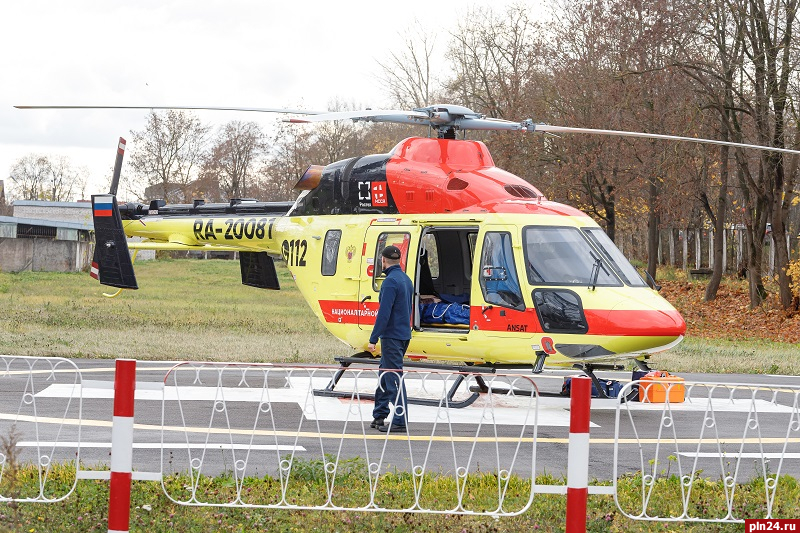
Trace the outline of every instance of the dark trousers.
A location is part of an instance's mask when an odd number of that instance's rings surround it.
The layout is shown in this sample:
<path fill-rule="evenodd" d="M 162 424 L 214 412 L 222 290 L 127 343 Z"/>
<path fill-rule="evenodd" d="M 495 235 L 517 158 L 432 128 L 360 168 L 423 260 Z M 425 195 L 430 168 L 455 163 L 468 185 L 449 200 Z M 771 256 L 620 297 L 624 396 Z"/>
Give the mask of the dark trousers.
<path fill-rule="evenodd" d="M 393 403 L 395 407 L 395 413 L 391 423 L 396 426 L 405 426 L 407 418 L 407 405 L 405 384 L 402 379 L 403 359 L 410 341 L 387 338 L 381 338 L 381 356 L 378 388 L 376 388 L 373 418 L 386 418 L 389 414 L 389 402 Z"/>

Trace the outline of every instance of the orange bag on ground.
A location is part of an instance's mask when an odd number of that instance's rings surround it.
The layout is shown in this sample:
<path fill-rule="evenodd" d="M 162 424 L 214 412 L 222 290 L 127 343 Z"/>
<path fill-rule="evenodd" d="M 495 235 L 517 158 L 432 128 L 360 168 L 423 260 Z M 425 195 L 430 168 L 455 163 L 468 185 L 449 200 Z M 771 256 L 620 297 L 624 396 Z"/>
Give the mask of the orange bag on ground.
<path fill-rule="evenodd" d="M 671 375 L 669 372 L 661 371 L 651 371 L 640 378 L 639 389 L 639 401 L 649 403 L 666 403 L 668 397 L 670 403 L 680 403 L 684 402 L 685 396 L 685 391 L 684 378 Z"/>

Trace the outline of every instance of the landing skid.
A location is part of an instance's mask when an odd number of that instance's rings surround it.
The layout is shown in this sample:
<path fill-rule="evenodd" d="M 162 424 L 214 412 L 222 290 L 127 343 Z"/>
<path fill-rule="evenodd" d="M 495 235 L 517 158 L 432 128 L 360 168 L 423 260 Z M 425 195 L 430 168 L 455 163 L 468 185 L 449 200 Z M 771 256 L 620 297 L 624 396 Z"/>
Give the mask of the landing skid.
<path fill-rule="evenodd" d="M 405 361 L 403 367 L 445 371 L 454 373 L 455 379 L 444 399 L 435 399 L 408 397 L 407 403 L 439 407 L 443 405 L 453 408 L 464 408 L 475 402 L 483 394 L 491 392 L 495 394 L 525 396 L 563 396 L 559 393 L 551 393 L 530 389 L 489 387 L 482 375 L 495 373 L 498 369 L 510 369 L 531 368 L 534 375 L 542 372 L 546 355 L 541 352 L 533 365 L 476 365 L 468 363 L 464 365 L 451 365 Z M 354 393 L 335 390 L 341 378 L 349 367 L 354 364 L 367 365 L 377 367 L 381 360 L 365 350 L 350 357 L 339 357 L 334 359 L 340 363 L 340 367 L 324 389 L 313 389 L 313 395 L 324 397 L 352 398 Z M 577 363 L 572 366 L 589 377 L 601 398 L 609 398 L 599 378 L 593 373 L 598 370 L 617 371 L 626 369 L 623 365 Z M 463 400 L 457 401 L 453 399 L 466 377 L 472 375 L 478 385 L 469 388 L 471 395 Z M 632 401 L 638 397 L 638 390 L 634 387 L 622 401 Z M 649 367 L 645 361 L 634 359 L 640 371 L 650 371 Z M 374 394 L 358 393 L 359 399 L 374 400 Z"/>
<path fill-rule="evenodd" d="M 463 400 L 457 401 L 452 399 L 468 375 L 475 375 L 479 383 L 485 387 L 485 382 L 479 374 L 484 373 L 494 373 L 495 369 L 491 367 L 456 365 L 450 365 L 414 362 L 404 362 L 404 368 L 416 368 L 449 371 L 454 373 L 455 380 L 443 399 L 437 399 L 421 398 L 409 396 L 406 401 L 410 404 L 423 405 L 438 407 L 445 406 L 452 408 L 464 408 L 475 402 L 480 396 L 479 390 Z M 349 367 L 353 364 L 369 365 L 377 368 L 380 363 L 380 359 L 375 357 L 369 352 L 362 352 L 350 357 L 339 357 L 334 359 L 341 364 L 325 389 L 313 389 L 313 395 L 324 397 L 352 398 L 354 393 L 334 390 L 339 381 Z M 358 399 L 375 400 L 374 394 L 358 393 Z"/>
<path fill-rule="evenodd" d="M 599 398 L 611 398 L 606 393 L 601 381 L 594 373 L 596 370 L 617 371 L 625 370 L 625 365 L 599 364 L 579 364 L 573 364 L 573 368 L 580 370 L 588 377 L 592 380 L 595 390 L 597 390 Z M 508 394 L 522 396 L 530 396 L 534 391 L 515 388 L 511 389 L 504 388 L 488 387 L 481 376 L 474 376 L 478 385 L 470 388 L 471 392 L 486 393 L 490 391 L 496 394 Z M 564 397 L 560 392 L 536 391 L 536 395 L 542 397 Z M 635 400 L 638 396 L 638 388 L 633 387 L 629 392 L 626 397 L 623 398 L 623 402 Z M 646 372 L 651 370 L 646 362 L 638 359 L 633 361 L 635 361 L 639 370 Z M 542 369 L 543 358 L 540 358 L 534 366 L 533 373 L 540 373 Z M 530 365 L 507 365 L 516 368 L 530 368 Z"/>

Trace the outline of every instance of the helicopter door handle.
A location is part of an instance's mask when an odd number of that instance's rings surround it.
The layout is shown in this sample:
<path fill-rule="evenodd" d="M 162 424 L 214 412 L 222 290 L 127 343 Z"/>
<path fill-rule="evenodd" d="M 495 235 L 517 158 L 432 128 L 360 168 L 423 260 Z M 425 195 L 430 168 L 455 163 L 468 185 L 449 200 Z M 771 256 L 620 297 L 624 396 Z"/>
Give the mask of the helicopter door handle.
<path fill-rule="evenodd" d="M 369 295 L 367 295 L 363 297 L 360 302 L 363 305 L 366 300 L 370 300 L 371 298 L 371 296 Z"/>

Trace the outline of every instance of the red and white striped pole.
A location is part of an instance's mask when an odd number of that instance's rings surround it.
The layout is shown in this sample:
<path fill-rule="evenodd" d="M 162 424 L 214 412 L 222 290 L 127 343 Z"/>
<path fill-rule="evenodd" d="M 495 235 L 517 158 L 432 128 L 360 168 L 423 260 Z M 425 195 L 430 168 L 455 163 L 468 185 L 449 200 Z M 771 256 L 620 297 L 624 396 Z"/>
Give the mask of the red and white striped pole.
<path fill-rule="evenodd" d="M 111 461 L 108 527 L 108 533 L 125 533 L 129 532 L 130 514 L 130 503 L 132 472 L 134 411 L 134 399 L 136 376 L 136 361 L 129 359 L 117 359 L 116 364 L 114 387 L 114 405 L 111 440 Z"/>
<path fill-rule="evenodd" d="M 589 460 L 589 435 L 591 404 L 591 378 L 579 376 L 571 379 L 570 426 L 568 453 L 567 491 L 566 518 L 566 533 L 585 533 L 587 518 L 588 478 Z"/>

